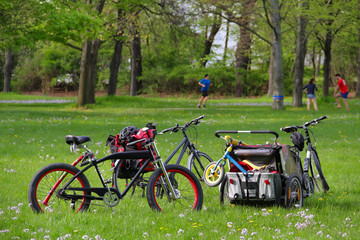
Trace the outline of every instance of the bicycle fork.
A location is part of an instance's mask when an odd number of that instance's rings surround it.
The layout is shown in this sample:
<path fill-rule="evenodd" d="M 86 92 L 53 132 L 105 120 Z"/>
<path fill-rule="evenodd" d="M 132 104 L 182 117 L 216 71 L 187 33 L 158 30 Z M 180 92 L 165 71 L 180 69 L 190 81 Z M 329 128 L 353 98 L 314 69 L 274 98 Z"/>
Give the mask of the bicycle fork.
<path fill-rule="evenodd" d="M 166 187 L 167 185 L 170 191 L 170 196 L 169 194 L 165 194 L 168 196 L 169 202 L 171 202 L 173 197 L 173 199 L 177 199 L 180 198 L 180 194 L 176 192 L 172 184 L 171 183 L 169 176 L 166 171 L 166 169 L 164 165 L 158 150 L 153 141 L 151 144 L 153 148 L 150 152 L 155 151 L 156 161 L 154 162 L 156 167 L 156 168 L 160 168 L 164 175 L 163 177 L 160 177 L 160 183 L 165 192 L 167 192 L 167 187 Z"/>

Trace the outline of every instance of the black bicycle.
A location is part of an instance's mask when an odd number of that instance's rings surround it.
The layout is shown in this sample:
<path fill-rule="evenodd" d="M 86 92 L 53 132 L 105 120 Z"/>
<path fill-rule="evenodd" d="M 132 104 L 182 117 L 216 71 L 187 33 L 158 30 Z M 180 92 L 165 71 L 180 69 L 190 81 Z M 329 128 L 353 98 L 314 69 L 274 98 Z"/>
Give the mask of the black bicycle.
<path fill-rule="evenodd" d="M 300 153 L 304 148 L 304 143 L 307 145 L 306 158 L 304 159 L 303 180 L 304 189 L 307 195 L 310 196 L 314 193 L 314 187 L 319 192 L 325 192 L 329 190 L 329 186 L 323 174 L 318 154 L 316 150 L 316 143 L 314 135 L 312 131 L 307 127 L 316 125 L 323 120 L 327 118 L 327 116 L 323 116 L 323 117 L 307 122 L 302 125 L 298 126 L 289 126 L 279 129 L 287 133 L 291 133 L 291 139 L 294 145 L 295 151 L 298 158 L 300 159 Z M 305 134 L 305 138 L 298 130 L 301 129 Z M 313 138 L 315 144 L 312 144 L 311 137 Z"/>
<path fill-rule="evenodd" d="M 66 136 L 66 141 L 74 152 L 78 148 L 84 148 L 86 152 L 71 164 L 63 163 L 55 163 L 44 167 L 37 172 L 32 179 L 28 191 L 28 199 L 31 207 L 36 213 L 47 212 L 61 212 L 68 209 L 78 212 L 85 211 L 89 208 L 91 201 L 97 200 L 103 201 L 103 206 L 112 208 L 118 204 L 136 182 L 139 176 L 143 173 L 151 162 L 155 168 L 150 177 L 147 184 L 146 196 L 150 207 L 159 211 L 172 211 L 175 209 L 187 209 L 200 210 L 203 202 L 203 193 L 201 185 L 198 179 L 190 170 L 183 166 L 172 164 L 165 165 L 162 160 L 156 146 L 154 139 L 156 132 L 155 128 L 150 130 L 155 130 L 152 137 L 137 140 L 128 144 L 131 145 L 142 143 L 146 150 L 120 152 L 109 155 L 100 159 L 96 159 L 93 152 L 84 145 L 92 140 L 87 136 Z M 121 159 L 147 159 L 137 172 L 123 192 L 119 190 L 117 181 L 121 178 L 118 177 Z M 102 172 L 99 168 L 105 161 L 115 160 L 115 165 L 113 169 L 112 179 L 104 179 Z M 94 169 L 100 180 L 101 187 L 90 187 L 90 184 L 85 174 L 90 169 Z M 75 166 L 84 167 L 81 171 Z"/>
<path fill-rule="evenodd" d="M 158 134 L 163 134 L 168 132 L 172 132 L 177 133 L 180 129 L 183 134 L 183 139 L 178 145 L 175 149 L 165 161 L 164 164 L 168 164 L 169 162 L 180 149 L 182 147 L 181 151 L 176 162 L 177 166 L 180 163 L 186 151 L 188 150 L 189 155 L 187 163 L 187 168 L 194 173 L 197 178 L 202 181 L 205 167 L 212 161 L 211 157 L 205 153 L 198 150 L 193 142 L 191 142 L 186 132 L 190 126 L 196 130 L 194 126 L 199 124 L 201 119 L 202 119 L 206 116 L 204 115 L 190 121 L 182 126 L 180 126 L 177 124 L 173 127 L 163 130 Z M 197 137 L 197 130 L 196 134 Z"/>

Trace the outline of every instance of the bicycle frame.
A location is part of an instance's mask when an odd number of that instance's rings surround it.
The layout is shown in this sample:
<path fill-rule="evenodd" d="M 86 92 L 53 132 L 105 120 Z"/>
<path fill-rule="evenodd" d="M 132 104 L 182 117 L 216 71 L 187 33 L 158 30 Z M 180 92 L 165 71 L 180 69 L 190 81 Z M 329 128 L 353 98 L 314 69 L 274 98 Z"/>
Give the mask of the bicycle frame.
<path fill-rule="evenodd" d="M 218 166 L 222 163 L 223 166 L 225 166 L 226 162 L 226 160 L 228 160 L 233 164 L 242 172 L 246 174 L 247 174 L 247 171 L 239 164 L 238 164 L 236 160 L 231 157 L 230 153 L 232 152 L 233 144 L 231 144 L 227 149 L 225 153 L 222 158 L 218 160 L 217 164 L 215 165 L 214 170 L 216 170 Z"/>
<path fill-rule="evenodd" d="M 182 146 L 182 149 L 178 158 L 176 162 L 176 164 L 180 164 L 181 161 L 187 149 L 189 149 L 189 151 L 195 154 L 197 154 L 197 151 L 196 151 L 194 146 L 192 142 L 191 144 L 186 134 L 185 130 L 182 129 L 182 130 L 184 137 L 183 139 L 165 161 L 164 163 L 165 165 L 169 163 L 169 162 L 180 149 Z M 196 156 L 198 157 L 197 155 Z"/>
<path fill-rule="evenodd" d="M 205 167 L 201 165 L 200 156 L 198 153 L 199 152 L 196 148 L 194 143 L 191 143 L 186 132 L 187 128 L 191 126 L 192 124 L 196 125 L 199 124 L 201 119 L 205 117 L 205 115 L 203 115 L 199 117 L 194 119 L 182 126 L 179 126 L 177 123 L 175 127 L 174 127 L 166 129 L 159 133 L 157 134 L 163 134 L 170 131 L 171 132 L 178 132 L 179 129 L 181 129 L 183 135 L 183 139 L 177 146 L 174 150 L 168 157 L 165 161 L 164 163 L 165 165 L 169 163 L 169 162 L 180 149 L 181 148 L 182 148 L 180 153 L 176 162 L 177 165 L 179 165 L 187 149 L 189 150 L 189 152 L 193 154 L 198 161 L 201 167 Z M 196 171 L 198 171 L 197 168 Z"/>
<path fill-rule="evenodd" d="M 154 141 L 151 141 L 147 146 L 147 150 L 127 152 L 121 152 L 112 154 L 98 160 L 93 157 L 89 160 L 85 162 L 80 163 L 81 167 L 82 166 L 88 165 L 72 177 L 62 188 L 59 192 L 61 197 L 68 198 L 88 198 L 92 200 L 103 200 L 103 196 L 107 193 L 109 193 L 111 197 L 111 192 L 115 193 L 118 196 L 119 200 L 123 198 L 134 184 L 136 180 L 149 164 L 150 162 L 154 163 L 155 168 L 161 168 L 165 179 L 162 179 L 161 183 L 166 192 L 170 191 L 171 195 L 167 194 L 170 201 L 172 195 L 175 199 L 179 198 L 178 194 L 175 191 L 170 181 Z M 138 171 L 123 192 L 119 192 L 118 189 L 113 188 L 109 188 L 108 184 L 109 182 L 104 180 L 98 165 L 106 161 L 114 159 L 147 159 L 143 165 Z M 95 187 L 87 188 L 69 188 L 70 184 L 81 174 L 82 174 L 94 166 L 98 175 L 103 187 L 101 188 L 93 188 Z M 65 193 L 65 190 L 78 191 L 86 191 L 93 192 L 102 197 L 100 197 L 89 195 L 69 195 Z M 44 205 L 47 205 L 47 202 L 55 191 L 53 189 L 57 188 L 67 174 L 66 172 L 65 175 L 60 177 L 54 186 L 49 194 L 43 202 Z M 80 162 L 87 156 L 92 154 L 89 150 L 85 148 L 87 152 L 74 161 L 72 165 L 75 166 Z M 165 184 L 170 187 L 166 190 Z M 158 156 L 155 160 L 154 153 Z M 115 165 L 114 170 L 118 169 Z"/>

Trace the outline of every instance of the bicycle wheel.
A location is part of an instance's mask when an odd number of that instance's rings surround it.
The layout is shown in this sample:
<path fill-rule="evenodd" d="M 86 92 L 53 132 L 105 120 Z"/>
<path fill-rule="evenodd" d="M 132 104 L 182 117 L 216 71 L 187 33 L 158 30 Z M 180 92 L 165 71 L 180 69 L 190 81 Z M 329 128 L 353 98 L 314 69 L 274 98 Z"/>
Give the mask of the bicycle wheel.
<path fill-rule="evenodd" d="M 147 199 L 150 207 L 157 211 L 170 212 L 178 209 L 182 211 L 190 209 L 195 210 L 201 210 L 203 201 L 203 193 L 201 185 L 199 181 L 193 173 L 188 169 L 183 166 L 172 164 L 164 166 L 169 177 L 176 194 L 180 197 L 178 199 L 174 199 L 167 184 L 162 184 L 165 180 L 164 174 L 161 169 L 156 169 L 149 179 L 147 187 L 146 192 Z"/>
<path fill-rule="evenodd" d="M 205 168 L 204 173 L 203 179 L 206 184 L 211 187 L 214 187 L 220 184 L 222 181 L 224 177 L 225 173 L 225 169 L 223 165 L 221 164 L 219 164 L 217 168 L 214 173 L 215 174 L 211 174 L 211 172 L 215 167 L 217 163 L 218 162 L 212 162 Z"/>
<path fill-rule="evenodd" d="M 224 205 L 224 204 L 229 202 L 230 203 L 231 203 L 229 198 L 228 195 L 228 190 L 227 175 L 225 175 L 223 180 L 220 185 L 219 191 L 219 195 L 220 205 Z"/>
<path fill-rule="evenodd" d="M 285 205 L 287 208 L 298 207 L 298 208 L 302 207 L 303 203 L 303 190 L 301 182 L 299 177 L 295 175 L 292 175 L 287 179 L 286 183 L 285 192 Z"/>
<path fill-rule="evenodd" d="M 73 198 L 69 197 L 62 197 L 60 191 L 63 191 L 62 187 L 76 174 L 80 171 L 80 170 L 73 166 L 65 163 L 55 163 L 44 167 L 37 172 L 32 179 L 28 191 L 28 198 L 30 205 L 34 212 L 38 213 L 45 212 L 55 212 L 57 213 L 69 210 L 78 212 L 81 211 L 86 211 L 89 207 L 91 201 L 92 200 L 81 196 L 87 195 L 91 195 L 91 192 L 85 191 L 76 191 L 77 197 Z M 90 184 L 84 174 L 80 174 L 69 186 L 69 188 L 90 188 Z M 75 191 L 71 190 L 65 190 L 68 194 L 75 195 Z"/>
<path fill-rule="evenodd" d="M 187 166 L 188 169 L 190 169 L 200 181 L 203 181 L 203 176 L 205 168 L 208 164 L 212 162 L 212 159 L 205 153 L 201 152 L 197 152 L 199 159 L 196 157 L 194 153 L 191 153 L 188 159 Z"/>
<path fill-rule="evenodd" d="M 326 180 L 322 171 L 321 165 L 317 154 L 316 151 L 312 150 L 311 153 L 310 171 L 314 182 L 315 187 L 318 192 L 325 192 L 329 190 L 329 186 Z"/>

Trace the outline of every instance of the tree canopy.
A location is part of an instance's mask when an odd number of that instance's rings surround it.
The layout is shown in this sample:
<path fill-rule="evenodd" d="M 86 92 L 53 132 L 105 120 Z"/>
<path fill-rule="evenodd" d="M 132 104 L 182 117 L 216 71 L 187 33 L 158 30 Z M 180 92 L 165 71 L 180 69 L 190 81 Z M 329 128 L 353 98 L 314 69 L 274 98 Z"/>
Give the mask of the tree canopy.
<path fill-rule="evenodd" d="M 209 74 L 213 85 L 210 91 L 215 94 L 242 97 L 268 94 L 274 97 L 273 109 L 283 109 L 282 101 L 284 96 L 292 96 L 295 108 L 301 106 L 302 86 L 311 77 L 316 77 L 323 96 L 328 95 L 335 83 L 333 79 L 334 74 L 339 72 L 346 78 L 351 90 L 355 90 L 358 81 L 359 57 L 359 35 L 359 0 L 328 0 L 324 1 L 308 0 L 295 1 L 273 0 L 269 1 L 261 0 L 222 1 L 204 0 L 189 1 L 183 0 L 169 0 L 165 1 L 143 0 L 112 1 L 104 0 L 91 1 L 37 0 L 24 0 L 0 1 L 0 47 L 5 60 L 0 61 L 4 66 L 4 75 L 0 80 L 4 82 L 4 89 L 10 87 L 10 79 L 13 78 L 11 88 L 19 90 L 31 82 L 34 88 L 41 88 L 45 91 L 51 91 L 53 79 L 65 74 L 72 74 L 79 85 L 78 105 L 82 105 L 94 102 L 94 91 L 106 89 L 109 95 L 114 95 L 116 90 L 133 95 L 154 92 L 194 92 L 197 88 L 197 83 L 205 73 Z M 39 70 L 32 80 L 28 78 L 35 69 Z M 73 55 L 66 55 L 64 49 L 69 49 Z"/>

